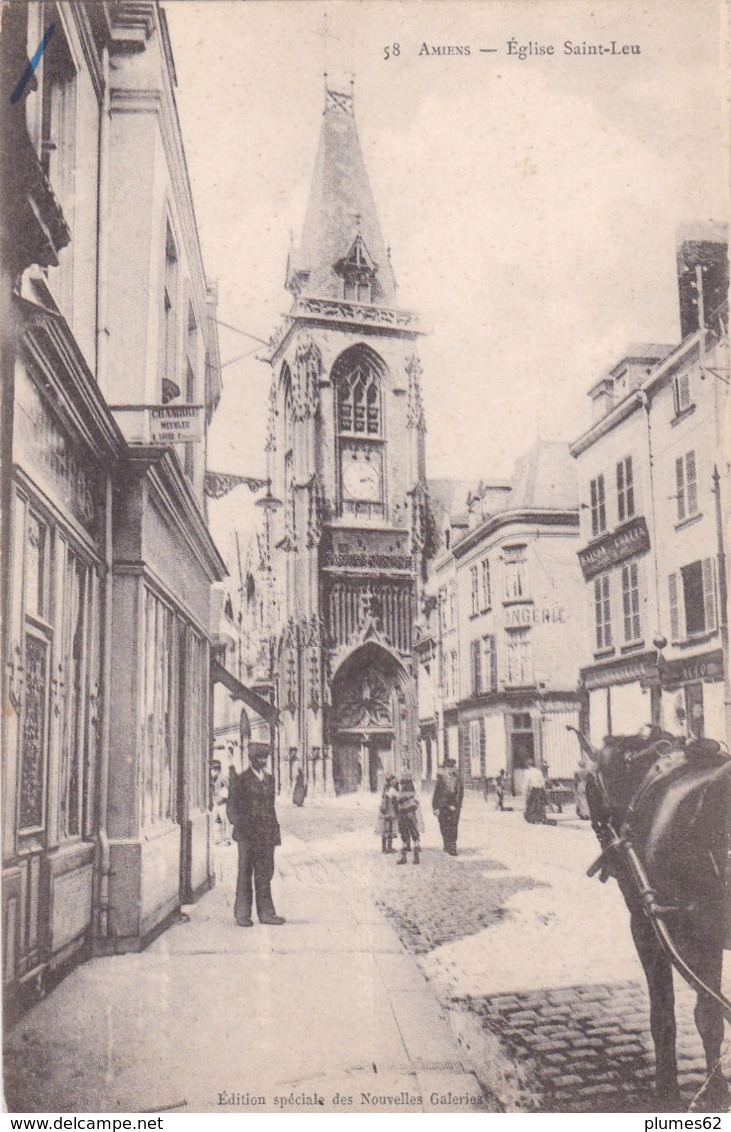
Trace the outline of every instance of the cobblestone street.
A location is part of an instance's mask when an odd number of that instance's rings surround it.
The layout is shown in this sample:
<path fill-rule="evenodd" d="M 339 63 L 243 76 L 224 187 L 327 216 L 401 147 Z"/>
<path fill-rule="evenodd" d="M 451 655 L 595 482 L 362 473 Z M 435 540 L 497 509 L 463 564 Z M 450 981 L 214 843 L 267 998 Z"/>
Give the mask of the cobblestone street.
<path fill-rule="evenodd" d="M 645 983 L 630 937 L 627 913 L 615 885 L 587 880 L 585 871 L 598 852 L 591 829 L 569 812 L 559 816 L 557 827 L 528 826 L 519 812 L 499 813 L 477 796 L 467 797 L 460 827 L 460 856 L 451 859 L 441 851 L 438 828 L 425 798 L 421 801 L 426 824 L 421 865 L 396 866 L 396 857 L 383 855 L 374 833 L 376 800 L 367 798 L 281 811 L 283 830 L 301 839 L 300 851 L 289 855 L 285 864 L 303 883 L 345 881 L 375 902 L 391 921 L 405 946 L 415 954 L 443 1004 L 450 1008 L 452 1024 L 482 1071 L 483 1081 L 506 1109 L 566 1112 L 653 1112 L 654 1053 L 649 1028 L 649 1004 Z M 702 1048 L 692 1017 L 694 995 L 676 978 L 680 1085 L 689 1100 L 705 1078 Z"/>

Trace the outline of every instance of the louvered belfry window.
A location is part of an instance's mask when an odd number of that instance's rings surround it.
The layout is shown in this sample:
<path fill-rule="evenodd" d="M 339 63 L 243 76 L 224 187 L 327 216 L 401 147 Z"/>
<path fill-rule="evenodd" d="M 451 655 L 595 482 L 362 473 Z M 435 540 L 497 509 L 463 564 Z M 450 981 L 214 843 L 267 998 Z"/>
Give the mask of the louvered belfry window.
<path fill-rule="evenodd" d="M 341 434 L 372 436 L 377 437 L 381 435 L 381 407 L 378 377 L 365 362 L 359 361 L 350 372 L 340 378 L 338 389 L 338 427 Z"/>

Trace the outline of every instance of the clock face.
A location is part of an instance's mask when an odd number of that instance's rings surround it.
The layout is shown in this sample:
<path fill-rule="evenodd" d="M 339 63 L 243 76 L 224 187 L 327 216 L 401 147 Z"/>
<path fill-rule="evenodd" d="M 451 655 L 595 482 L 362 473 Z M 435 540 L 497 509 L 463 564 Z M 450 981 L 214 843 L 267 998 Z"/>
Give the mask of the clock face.
<path fill-rule="evenodd" d="M 352 460 L 345 464 L 343 470 L 343 482 L 346 493 L 351 499 L 371 502 L 380 500 L 380 477 L 377 468 L 373 465 L 364 461 Z"/>

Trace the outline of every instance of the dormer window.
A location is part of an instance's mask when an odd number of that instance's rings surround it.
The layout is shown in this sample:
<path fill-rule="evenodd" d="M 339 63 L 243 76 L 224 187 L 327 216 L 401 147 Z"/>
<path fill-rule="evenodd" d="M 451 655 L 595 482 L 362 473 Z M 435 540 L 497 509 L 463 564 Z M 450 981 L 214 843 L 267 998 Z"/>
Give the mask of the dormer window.
<path fill-rule="evenodd" d="M 346 301 L 371 304 L 373 296 L 373 285 L 378 266 L 371 258 L 360 233 L 356 238 L 347 255 L 336 263 L 334 269 L 343 280 L 343 297 Z"/>

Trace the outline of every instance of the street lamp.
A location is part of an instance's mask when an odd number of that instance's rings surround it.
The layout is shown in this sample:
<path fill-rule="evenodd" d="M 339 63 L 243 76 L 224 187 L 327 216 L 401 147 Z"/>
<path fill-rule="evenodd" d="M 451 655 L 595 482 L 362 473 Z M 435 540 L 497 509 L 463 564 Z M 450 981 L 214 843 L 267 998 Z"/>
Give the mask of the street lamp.
<path fill-rule="evenodd" d="M 255 505 L 265 511 L 274 512 L 283 506 L 283 502 L 271 494 L 271 478 L 260 478 L 213 471 L 209 470 L 205 472 L 204 493 L 207 497 L 217 500 L 222 498 L 237 487 L 245 484 L 253 494 L 266 488 L 266 493 L 261 499 L 257 500 Z"/>

